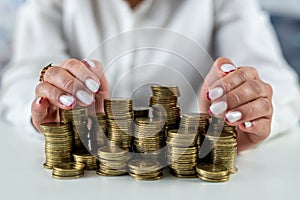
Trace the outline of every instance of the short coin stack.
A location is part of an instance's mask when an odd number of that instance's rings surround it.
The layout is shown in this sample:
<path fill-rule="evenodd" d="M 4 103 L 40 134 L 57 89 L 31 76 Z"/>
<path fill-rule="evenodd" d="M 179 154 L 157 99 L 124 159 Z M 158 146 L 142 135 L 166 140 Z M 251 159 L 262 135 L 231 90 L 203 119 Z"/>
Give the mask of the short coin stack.
<path fill-rule="evenodd" d="M 84 169 L 85 165 L 81 163 L 75 163 L 70 162 L 66 163 L 62 163 L 54 166 L 53 169 L 53 175 L 52 173 L 53 178 L 60 179 L 70 179 L 79 178 L 83 176 L 84 176 Z"/>
<path fill-rule="evenodd" d="M 78 163 L 82 163 L 85 164 L 85 170 L 96 170 L 98 167 L 97 157 L 90 154 L 73 154 L 74 162 Z"/>
<path fill-rule="evenodd" d="M 212 182 L 225 182 L 229 180 L 229 172 L 226 167 L 222 166 L 224 165 L 210 164 L 201 164 L 199 163 L 196 168 L 197 174 L 200 179 L 205 181 Z"/>
<path fill-rule="evenodd" d="M 110 141 L 110 145 L 115 145 L 125 150 L 131 150 L 132 145 L 133 133 L 132 129 L 133 117 L 133 106 L 132 108 L 133 101 L 132 99 L 116 98 L 112 98 L 110 99 L 106 99 L 104 103 L 105 107 L 105 112 L 107 116 L 108 122 L 108 138 Z"/>
<path fill-rule="evenodd" d="M 107 122 L 107 118 L 105 114 L 103 113 L 98 113 L 97 112 L 96 117 L 93 118 L 93 122 L 92 127 L 90 131 L 91 144 L 91 148 L 93 153 L 97 153 L 97 150 L 101 147 L 105 146 L 107 143 L 107 139 L 106 135 L 108 127 Z"/>
<path fill-rule="evenodd" d="M 108 147 L 103 147 L 98 150 L 98 155 L 100 163 L 99 167 L 100 167 L 97 172 L 98 175 L 107 176 L 118 176 L 123 175 L 127 173 L 126 169 L 126 165 L 127 163 L 130 159 L 131 158 L 129 152 L 126 151 L 116 146 L 110 146 Z"/>
<path fill-rule="evenodd" d="M 168 129 L 174 129 L 178 128 L 180 117 L 180 109 L 177 105 L 178 97 L 180 97 L 180 95 L 179 88 L 175 86 L 154 86 L 150 87 L 152 88 L 153 95 L 150 99 L 150 105 L 153 109 L 153 117 L 159 119 L 166 120 Z"/>
<path fill-rule="evenodd" d="M 136 180 L 157 180 L 161 179 L 163 175 L 162 172 L 162 167 L 158 161 L 150 160 L 133 160 L 128 163 L 128 166 L 131 178 L 132 177 Z"/>
<path fill-rule="evenodd" d="M 197 139 L 199 135 L 198 130 L 179 129 L 181 130 L 169 130 L 167 140 L 168 148 L 167 157 L 171 174 L 177 177 L 182 178 L 192 178 L 196 177 L 195 167 L 197 163 L 198 156 Z"/>
<path fill-rule="evenodd" d="M 140 156 L 145 159 L 149 158 L 150 159 L 158 160 L 163 159 L 163 151 L 160 150 L 165 146 L 165 133 L 164 124 L 159 120 L 154 120 L 147 118 L 139 118 L 134 122 L 136 123 L 135 127 L 135 131 L 134 148 L 135 152 L 140 153 Z"/>
<path fill-rule="evenodd" d="M 45 147 L 46 161 L 44 165 L 44 167 L 48 169 L 52 169 L 54 165 L 60 164 L 64 162 L 70 162 L 72 158 L 72 153 L 71 155 L 73 143 L 72 136 L 72 130 L 70 125 L 68 124 L 56 123 L 45 123 L 40 126 L 41 129 L 45 137 Z"/>
<path fill-rule="evenodd" d="M 225 123 L 225 125 L 224 126 L 224 121 L 221 119 L 213 119 L 214 123 L 213 126 L 215 126 L 214 130 L 218 130 L 220 129 L 222 130 L 221 134 L 211 133 L 207 133 L 205 137 L 210 141 L 213 146 L 211 154 L 212 163 L 222 165 L 226 167 L 231 174 L 233 174 L 237 172 L 236 164 L 237 152 L 237 144 L 235 127 L 232 127 Z"/>

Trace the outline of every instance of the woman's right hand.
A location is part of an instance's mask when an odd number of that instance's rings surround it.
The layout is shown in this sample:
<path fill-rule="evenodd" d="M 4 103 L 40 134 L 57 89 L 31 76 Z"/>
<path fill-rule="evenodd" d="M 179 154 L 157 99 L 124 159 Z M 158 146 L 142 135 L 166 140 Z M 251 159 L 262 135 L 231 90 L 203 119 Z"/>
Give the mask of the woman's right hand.
<path fill-rule="evenodd" d="M 96 112 L 104 112 L 104 104 L 103 106 L 104 99 L 109 97 L 109 89 L 108 82 L 104 74 L 101 64 L 96 61 L 87 61 L 85 60 L 81 61 L 74 59 L 70 59 L 63 62 L 58 66 L 51 67 L 44 73 L 44 81 L 38 84 L 35 91 L 36 97 L 31 106 L 32 118 L 32 122 L 36 129 L 40 132 L 40 124 L 50 122 L 60 122 L 59 109 L 71 110 L 76 104 L 87 107 L 89 106 L 94 107 Z"/>

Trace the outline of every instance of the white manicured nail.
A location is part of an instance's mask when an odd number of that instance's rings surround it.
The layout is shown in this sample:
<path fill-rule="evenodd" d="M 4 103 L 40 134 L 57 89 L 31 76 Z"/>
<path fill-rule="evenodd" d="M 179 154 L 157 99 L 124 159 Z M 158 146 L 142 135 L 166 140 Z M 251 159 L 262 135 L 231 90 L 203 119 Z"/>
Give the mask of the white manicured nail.
<path fill-rule="evenodd" d="M 244 124 L 245 128 L 251 128 L 253 124 L 250 122 L 245 122 Z"/>
<path fill-rule="evenodd" d="M 64 105 L 69 107 L 70 106 L 73 104 L 75 100 L 74 97 L 66 95 L 62 95 L 61 97 L 60 95 L 59 101 Z"/>
<path fill-rule="evenodd" d="M 217 88 L 210 90 L 208 94 L 209 99 L 212 100 L 212 101 L 217 99 L 221 97 L 222 95 L 223 97 L 224 92 L 223 88 L 217 87 Z"/>
<path fill-rule="evenodd" d="M 221 70 L 226 73 L 229 73 L 236 70 L 236 67 L 230 64 L 225 64 L 221 66 Z"/>
<path fill-rule="evenodd" d="M 91 79 L 87 79 L 85 82 L 86 87 L 90 90 L 95 93 L 98 91 L 100 86 L 95 80 Z"/>
<path fill-rule="evenodd" d="M 42 100 L 42 97 L 40 97 L 36 100 L 35 104 L 36 102 L 36 105 L 40 105 Z"/>
<path fill-rule="evenodd" d="M 210 111 L 213 115 L 217 115 L 221 114 L 227 110 L 227 103 L 223 101 L 216 103 L 212 105 L 211 104 Z"/>
<path fill-rule="evenodd" d="M 76 96 L 80 101 L 87 105 L 91 105 L 92 104 L 94 100 L 93 96 L 86 92 L 87 91 L 80 90 L 78 92 L 77 90 Z"/>
<path fill-rule="evenodd" d="M 226 117 L 227 121 L 230 121 L 228 122 L 233 123 L 241 119 L 242 117 L 242 113 L 238 111 L 234 111 L 236 112 L 228 112 L 225 117 Z"/>
<path fill-rule="evenodd" d="M 89 67 L 96 68 L 96 66 L 94 62 L 95 61 L 89 61 L 85 59 L 83 60 L 85 61 L 91 66 Z"/>

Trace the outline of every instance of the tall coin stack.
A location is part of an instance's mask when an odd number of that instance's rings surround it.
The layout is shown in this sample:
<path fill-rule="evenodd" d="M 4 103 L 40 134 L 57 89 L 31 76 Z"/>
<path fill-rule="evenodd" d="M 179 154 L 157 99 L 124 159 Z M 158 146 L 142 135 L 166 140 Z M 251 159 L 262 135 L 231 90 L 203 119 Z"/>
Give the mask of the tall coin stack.
<path fill-rule="evenodd" d="M 136 180 L 157 180 L 161 179 L 163 175 L 162 172 L 162 167 L 158 161 L 150 160 L 133 160 L 128 163 L 128 166 L 131 178 L 132 177 Z"/>
<path fill-rule="evenodd" d="M 45 147 L 46 161 L 44 165 L 44 167 L 48 169 L 52 169 L 53 167 L 54 166 L 60 164 L 64 162 L 71 162 L 72 158 L 72 153 L 71 155 L 73 142 L 72 137 L 72 130 L 69 124 L 55 123 L 47 123 L 40 125 L 40 126 L 45 138 Z"/>
<path fill-rule="evenodd" d="M 107 118 L 105 114 L 103 113 L 97 113 L 95 118 L 94 116 L 93 120 L 92 127 L 90 131 L 91 145 L 91 149 L 93 153 L 97 153 L 98 149 L 104 146 L 106 146 L 107 142 L 107 135 L 106 137 L 108 127 L 107 122 Z"/>
<path fill-rule="evenodd" d="M 210 141 L 212 145 L 211 160 L 213 164 L 216 164 L 225 166 L 228 170 L 230 174 L 238 173 L 237 172 L 236 164 L 237 152 L 237 147 L 236 132 L 235 127 L 231 127 L 226 122 L 224 125 L 224 120 L 222 119 L 213 118 L 212 122 L 213 130 L 215 130 L 211 133 L 207 133 L 205 137 Z M 221 134 L 217 134 L 216 130 L 222 130 Z"/>
<path fill-rule="evenodd" d="M 140 153 L 141 159 L 152 159 L 154 160 L 163 162 L 164 158 L 165 158 L 163 148 L 165 145 L 165 132 L 164 125 L 162 121 L 153 119 L 145 118 L 139 118 L 134 122 L 136 123 L 135 127 L 135 131 L 134 148 L 135 152 Z"/>
<path fill-rule="evenodd" d="M 180 109 L 177 105 L 178 97 L 180 97 L 180 92 L 178 87 L 176 86 L 153 86 L 151 87 L 153 94 L 153 95 L 150 99 L 150 105 L 153 109 L 153 117 L 159 119 L 166 120 L 167 124 L 167 128 L 170 130 L 173 129 L 177 129 L 179 124 L 180 118 Z"/>
<path fill-rule="evenodd" d="M 122 149 L 116 146 L 106 146 L 108 147 L 103 147 L 98 150 L 98 156 L 100 163 L 98 171 L 97 169 L 97 173 L 98 175 L 107 176 L 118 176 L 123 175 L 127 173 L 127 168 L 126 170 L 127 163 L 130 159 L 131 158 L 129 152 Z"/>
<path fill-rule="evenodd" d="M 133 133 L 132 129 L 133 117 L 133 106 L 132 108 L 133 101 L 132 99 L 116 98 L 113 98 L 109 99 L 105 99 L 104 103 L 105 107 L 105 112 L 107 116 L 108 122 L 108 138 L 110 141 L 110 145 L 115 145 L 125 150 L 131 150 L 132 145 Z"/>
<path fill-rule="evenodd" d="M 88 146 L 89 141 L 88 136 L 88 129 L 87 125 L 88 115 L 87 108 L 82 108 L 81 107 L 71 110 L 61 110 L 60 113 L 61 121 L 64 123 L 71 123 L 74 137 L 74 143 L 73 152 L 88 152 L 87 148 Z"/>
<path fill-rule="evenodd" d="M 168 131 L 167 143 L 168 147 L 167 157 L 171 174 L 179 178 L 192 178 L 196 177 L 195 165 L 197 165 L 198 155 L 197 139 L 199 136 L 199 130 L 179 129 L 181 130 L 172 130 Z"/>

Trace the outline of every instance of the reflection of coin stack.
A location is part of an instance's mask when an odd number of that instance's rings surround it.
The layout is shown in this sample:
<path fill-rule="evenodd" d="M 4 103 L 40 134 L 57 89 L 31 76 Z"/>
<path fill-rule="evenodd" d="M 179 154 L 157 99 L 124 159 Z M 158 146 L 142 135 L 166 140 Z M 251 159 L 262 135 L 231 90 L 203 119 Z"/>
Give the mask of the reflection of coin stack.
<path fill-rule="evenodd" d="M 133 112 L 132 103 L 133 103 L 132 99 L 114 98 L 112 99 L 106 99 L 104 103 L 105 103 L 105 112 L 107 116 L 108 120 L 108 138 L 110 141 L 110 145 L 115 145 L 125 150 L 131 150 L 132 144 L 132 132 Z"/>
<path fill-rule="evenodd" d="M 134 142 L 135 148 L 135 152 L 140 153 L 141 158 L 146 159 L 153 159 L 158 161 L 159 160 L 164 159 L 163 149 L 162 149 L 165 145 L 165 134 L 164 125 L 161 121 L 157 120 L 152 120 L 148 118 L 139 118 L 134 122 L 136 123 L 135 128 L 135 138 Z"/>
<path fill-rule="evenodd" d="M 130 176 L 137 180 L 157 180 L 161 179 L 163 175 L 162 172 L 162 167 L 158 161 L 150 160 L 133 160 L 128 163 L 128 167 L 130 172 Z"/>
<path fill-rule="evenodd" d="M 109 147 L 103 147 L 98 150 L 98 155 L 100 163 L 99 167 L 100 167 L 97 172 L 98 175 L 109 176 L 118 176 L 123 175 L 127 173 L 126 168 L 126 164 L 130 158 L 129 152 L 119 148 L 116 146 L 111 146 Z"/>
<path fill-rule="evenodd" d="M 211 155 L 212 163 L 222 165 L 226 167 L 229 171 L 232 174 L 237 172 L 236 164 L 237 152 L 237 147 L 236 132 L 235 127 L 232 127 L 227 124 L 224 125 L 224 123 L 223 119 L 218 119 L 214 118 L 212 122 L 213 124 L 213 131 L 212 133 L 208 133 L 207 132 L 206 137 L 211 143 L 213 148 L 212 149 Z M 216 132 L 216 130 L 222 130 L 221 134 Z"/>
<path fill-rule="evenodd" d="M 177 101 L 180 96 L 179 88 L 175 86 L 153 86 L 151 87 L 152 89 L 153 95 L 150 99 L 150 105 L 153 109 L 153 117 L 159 119 L 166 120 L 168 129 L 174 129 L 178 128 L 180 117 L 180 109 L 177 105 Z"/>
<path fill-rule="evenodd" d="M 72 130 L 69 124 L 55 123 L 47 123 L 40 126 L 43 133 L 45 137 L 45 145 L 46 161 L 44 165 L 44 167 L 48 169 L 52 169 L 54 165 L 60 164 L 63 162 L 70 162 L 72 158 L 71 154 L 72 150 L 73 141 L 72 138 Z"/>
<path fill-rule="evenodd" d="M 74 138 L 74 146 L 73 151 L 76 152 L 87 152 L 86 146 L 87 148 L 88 144 L 88 131 L 87 124 L 88 116 L 87 109 L 85 108 L 76 108 L 78 109 L 68 110 L 61 110 L 60 114 L 61 120 L 64 123 L 71 123 L 72 125 L 73 132 Z"/>
<path fill-rule="evenodd" d="M 225 182 L 229 180 L 229 172 L 226 167 L 222 166 L 224 165 L 210 164 L 201 164 L 199 163 L 196 168 L 197 172 L 199 178 L 205 181 L 212 182 Z"/>
<path fill-rule="evenodd" d="M 93 118 L 92 128 L 91 128 L 90 132 L 91 144 L 91 148 L 93 153 L 97 153 L 97 150 L 101 147 L 105 146 L 107 142 L 107 140 L 106 136 L 108 127 L 107 122 L 107 118 L 105 114 L 103 113 L 98 113 L 95 118 Z"/>
<path fill-rule="evenodd" d="M 169 130 L 167 140 L 168 148 L 167 157 L 171 174 L 177 177 L 182 178 L 192 178 L 196 177 L 195 167 L 197 163 L 198 156 L 197 139 L 199 135 L 198 130 L 179 129 L 181 130 Z"/>
<path fill-rule="evenodd" d="M 81 163 L 85 164 L 85 170 L 96 170 L 98 167 L 97 159 L 96 156 L 94 156 L 90 154 L 73 154 L 74 161 L 77 163 Z"/>
<path fill-rule="evenodd" d="M 53 169 L 53 178 L 60 179 L 68 179 L 79 178 L 83 176 L 84 176 L 84 169 L 85 165 L 81 163 L 73 163 L 70 162 L 66 163 L 62 163 L 54 166 Z"/>

